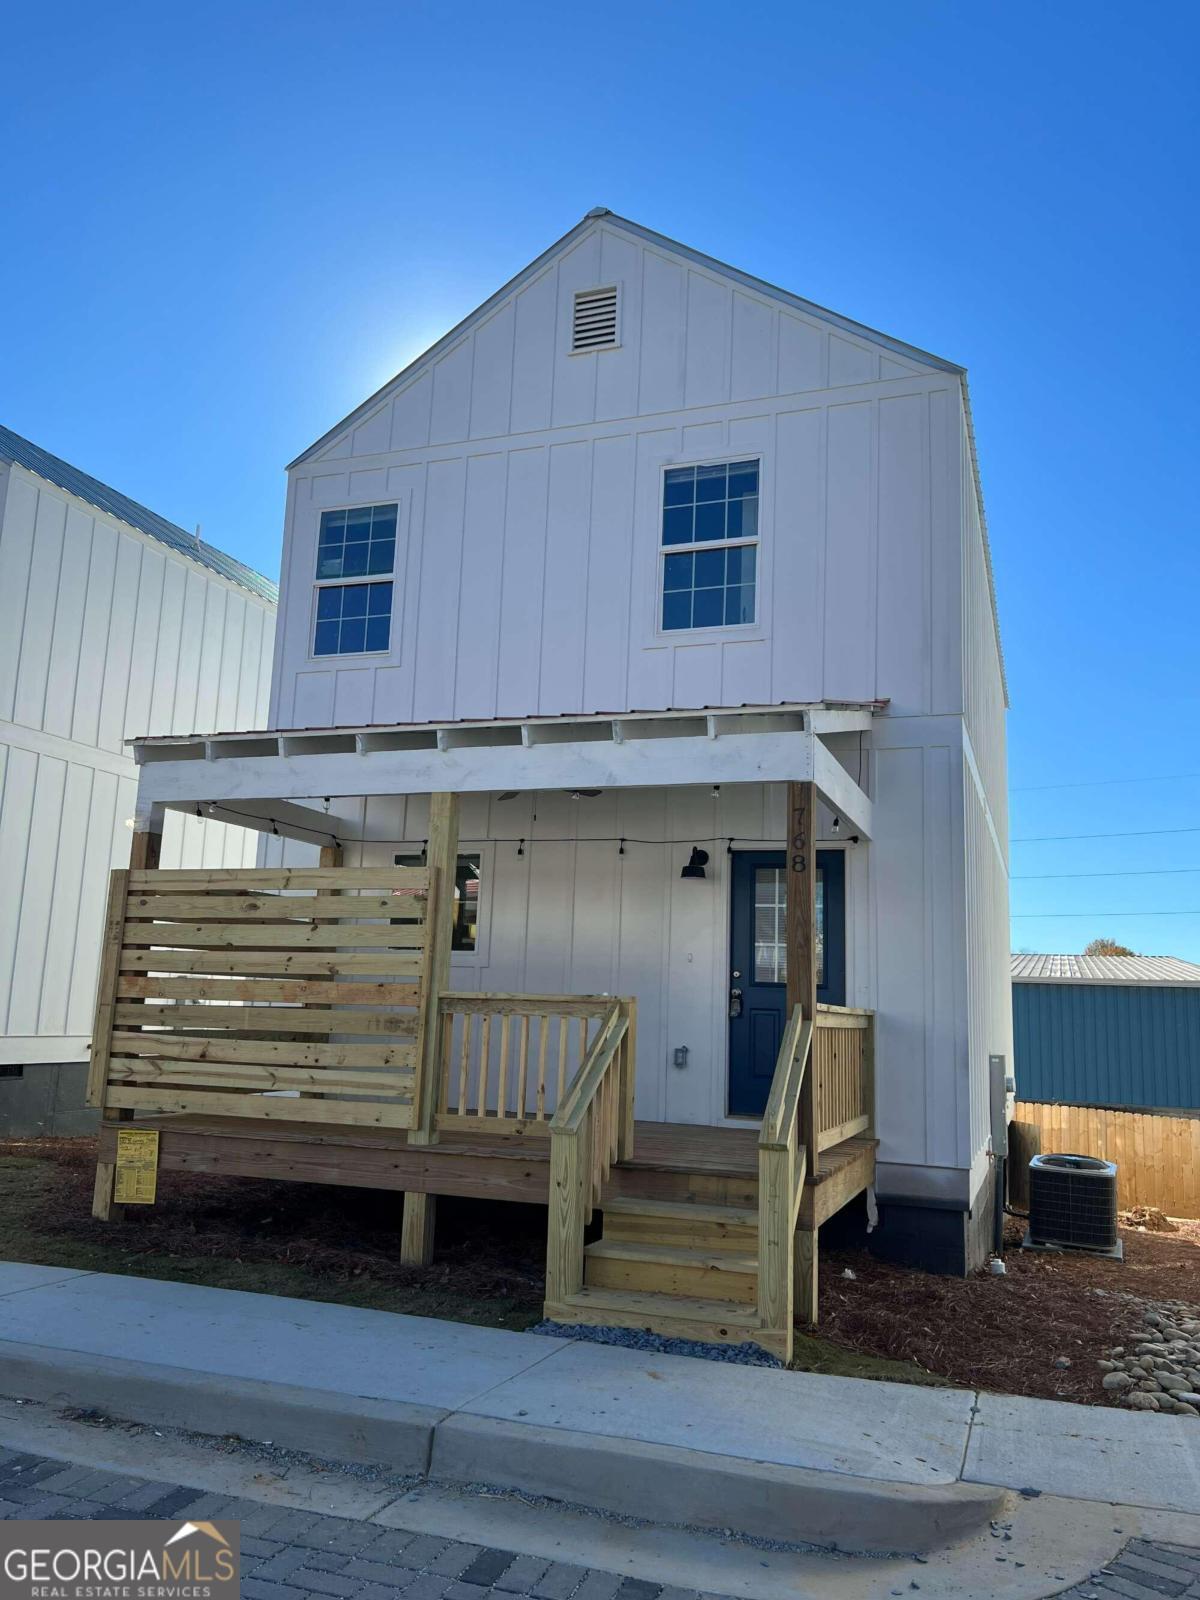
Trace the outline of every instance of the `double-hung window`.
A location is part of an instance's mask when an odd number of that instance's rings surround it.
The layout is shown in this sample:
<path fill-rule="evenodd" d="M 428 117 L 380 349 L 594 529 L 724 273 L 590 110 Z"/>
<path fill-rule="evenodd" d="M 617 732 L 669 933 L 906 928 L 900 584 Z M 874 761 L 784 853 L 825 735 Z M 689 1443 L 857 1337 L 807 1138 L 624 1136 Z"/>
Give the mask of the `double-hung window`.
<path fill-rule="evenodd" d="M 667 469 L 664 476 L 662 519 L 662 587 L 661 624 L 664 631 L 750 624 L 756 620 L 756 591 L 760 463 L 755 459 Z"/>
<path fill-rule="evenodd" d="M 313 655 L 320 656 L 386 652 L 390 645 L 398 506 L 391 504 L 322 512 L 318 538 Z"/>

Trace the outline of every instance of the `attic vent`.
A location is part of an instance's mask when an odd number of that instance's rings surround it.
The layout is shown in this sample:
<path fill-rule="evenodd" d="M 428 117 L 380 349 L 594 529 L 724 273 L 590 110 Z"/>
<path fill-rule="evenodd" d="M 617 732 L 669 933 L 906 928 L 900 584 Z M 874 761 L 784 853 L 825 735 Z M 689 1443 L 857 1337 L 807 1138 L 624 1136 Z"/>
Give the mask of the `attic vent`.
<path fill-rule="evenodd" d="M 572 347 L 574 353 L 615 346 L 617 342 L 617 287 L 610 287 L 576 292 L 575 296 Z"/>

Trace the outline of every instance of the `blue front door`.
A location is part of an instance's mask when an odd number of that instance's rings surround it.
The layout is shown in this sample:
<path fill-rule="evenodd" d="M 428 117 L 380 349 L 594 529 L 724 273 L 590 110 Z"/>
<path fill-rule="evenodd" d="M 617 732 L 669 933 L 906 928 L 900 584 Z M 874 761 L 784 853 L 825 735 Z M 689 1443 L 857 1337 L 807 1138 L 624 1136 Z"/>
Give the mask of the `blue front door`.
<path fill-rule="evenodd" d="M 782 851 L 735 852 L 732 859 L 728 1114 L 760 1116 L 766 1106 L 784 1025 L 786 1009 L 786 886 L 785 857 Z M 845 863 L 842 851 L 818 851 L 816 857 L 818 1003 L 845 1004 Z"/>

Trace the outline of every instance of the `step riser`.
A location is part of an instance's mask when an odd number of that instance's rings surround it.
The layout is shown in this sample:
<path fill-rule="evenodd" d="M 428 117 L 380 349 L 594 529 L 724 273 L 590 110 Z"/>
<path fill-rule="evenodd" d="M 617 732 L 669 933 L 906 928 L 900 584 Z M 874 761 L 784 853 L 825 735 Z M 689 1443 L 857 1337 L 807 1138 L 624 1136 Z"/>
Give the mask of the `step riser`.
<path fill-rule="evenodd" d="M 585 1264 L 585 1283 L 590 1288 L 652 1293 L 722 1301 L 745 1306 L 756 1304 L 757 1296 L 757 1274 L 730 1271 L 699 1265 L 693 1267 L 674 1264 L 588 1257 Z"/>
<path fill-rule="evenodd" d="M 695 1223 L 658 1217 L 606 1212 L 604 1219 L 604 1238 L 609 1241 L 645 1245 L 659 1244 L 675 1248 L 754 1255 L 757 1249 L 757 1228 L 749 1224 Z"/>
<path fill-rule="evenodd" d="M 657 1313 L 652 1316 L 610 1308 L 594 1311 L 572 1299 L 560 1304 L 547 1302 L 544 1309 L 546 1317 L 556 1321 L 594 1326 L 612 1326 L 654 1332 L 666 1337 L 677 1337 L 709 1342 L 736 1344 L 750 1342 L 782 1357 L 785 1353 L 783 1338 L 771 1330 L 724 1324 L 718 1320 L 703 1320 Z"/>
<path fill-rule="evenodd" d="M 757 1181 L 751 1178 L 718 1176 L 614 1167 L 605 1186 L 605 1195 L 627 1199 L 648 1199 L 673 1202 L 694 1202 L 752 1208 L 757 1206 L 758 1190 Z"/>

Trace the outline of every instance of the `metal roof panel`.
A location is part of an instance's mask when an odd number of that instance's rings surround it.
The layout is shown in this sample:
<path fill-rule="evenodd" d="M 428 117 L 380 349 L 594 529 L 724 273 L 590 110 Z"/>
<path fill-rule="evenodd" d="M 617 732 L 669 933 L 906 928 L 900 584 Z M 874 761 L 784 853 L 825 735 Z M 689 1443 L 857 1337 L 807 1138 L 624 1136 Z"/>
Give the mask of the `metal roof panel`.
<path fill-rule="evenodd" d="M 1200 985 L 1200 965 L 1176 958 L 1155 956 L 1107 957 L 1072 954 L 1014 954 L 1011 958 L 1011 975 L 1013 980 L 1022 982 L 1145 985 L 1157 984 L 1179 986 Z"/>
<path fill-rule="evenodd" d="M 278 600 L 278 586 L 260 573 L 133 500 L 41 448 L 11 430 L 0 425 L 0 458 L 14 463 L 193 560 L 274 605 Z"/>

